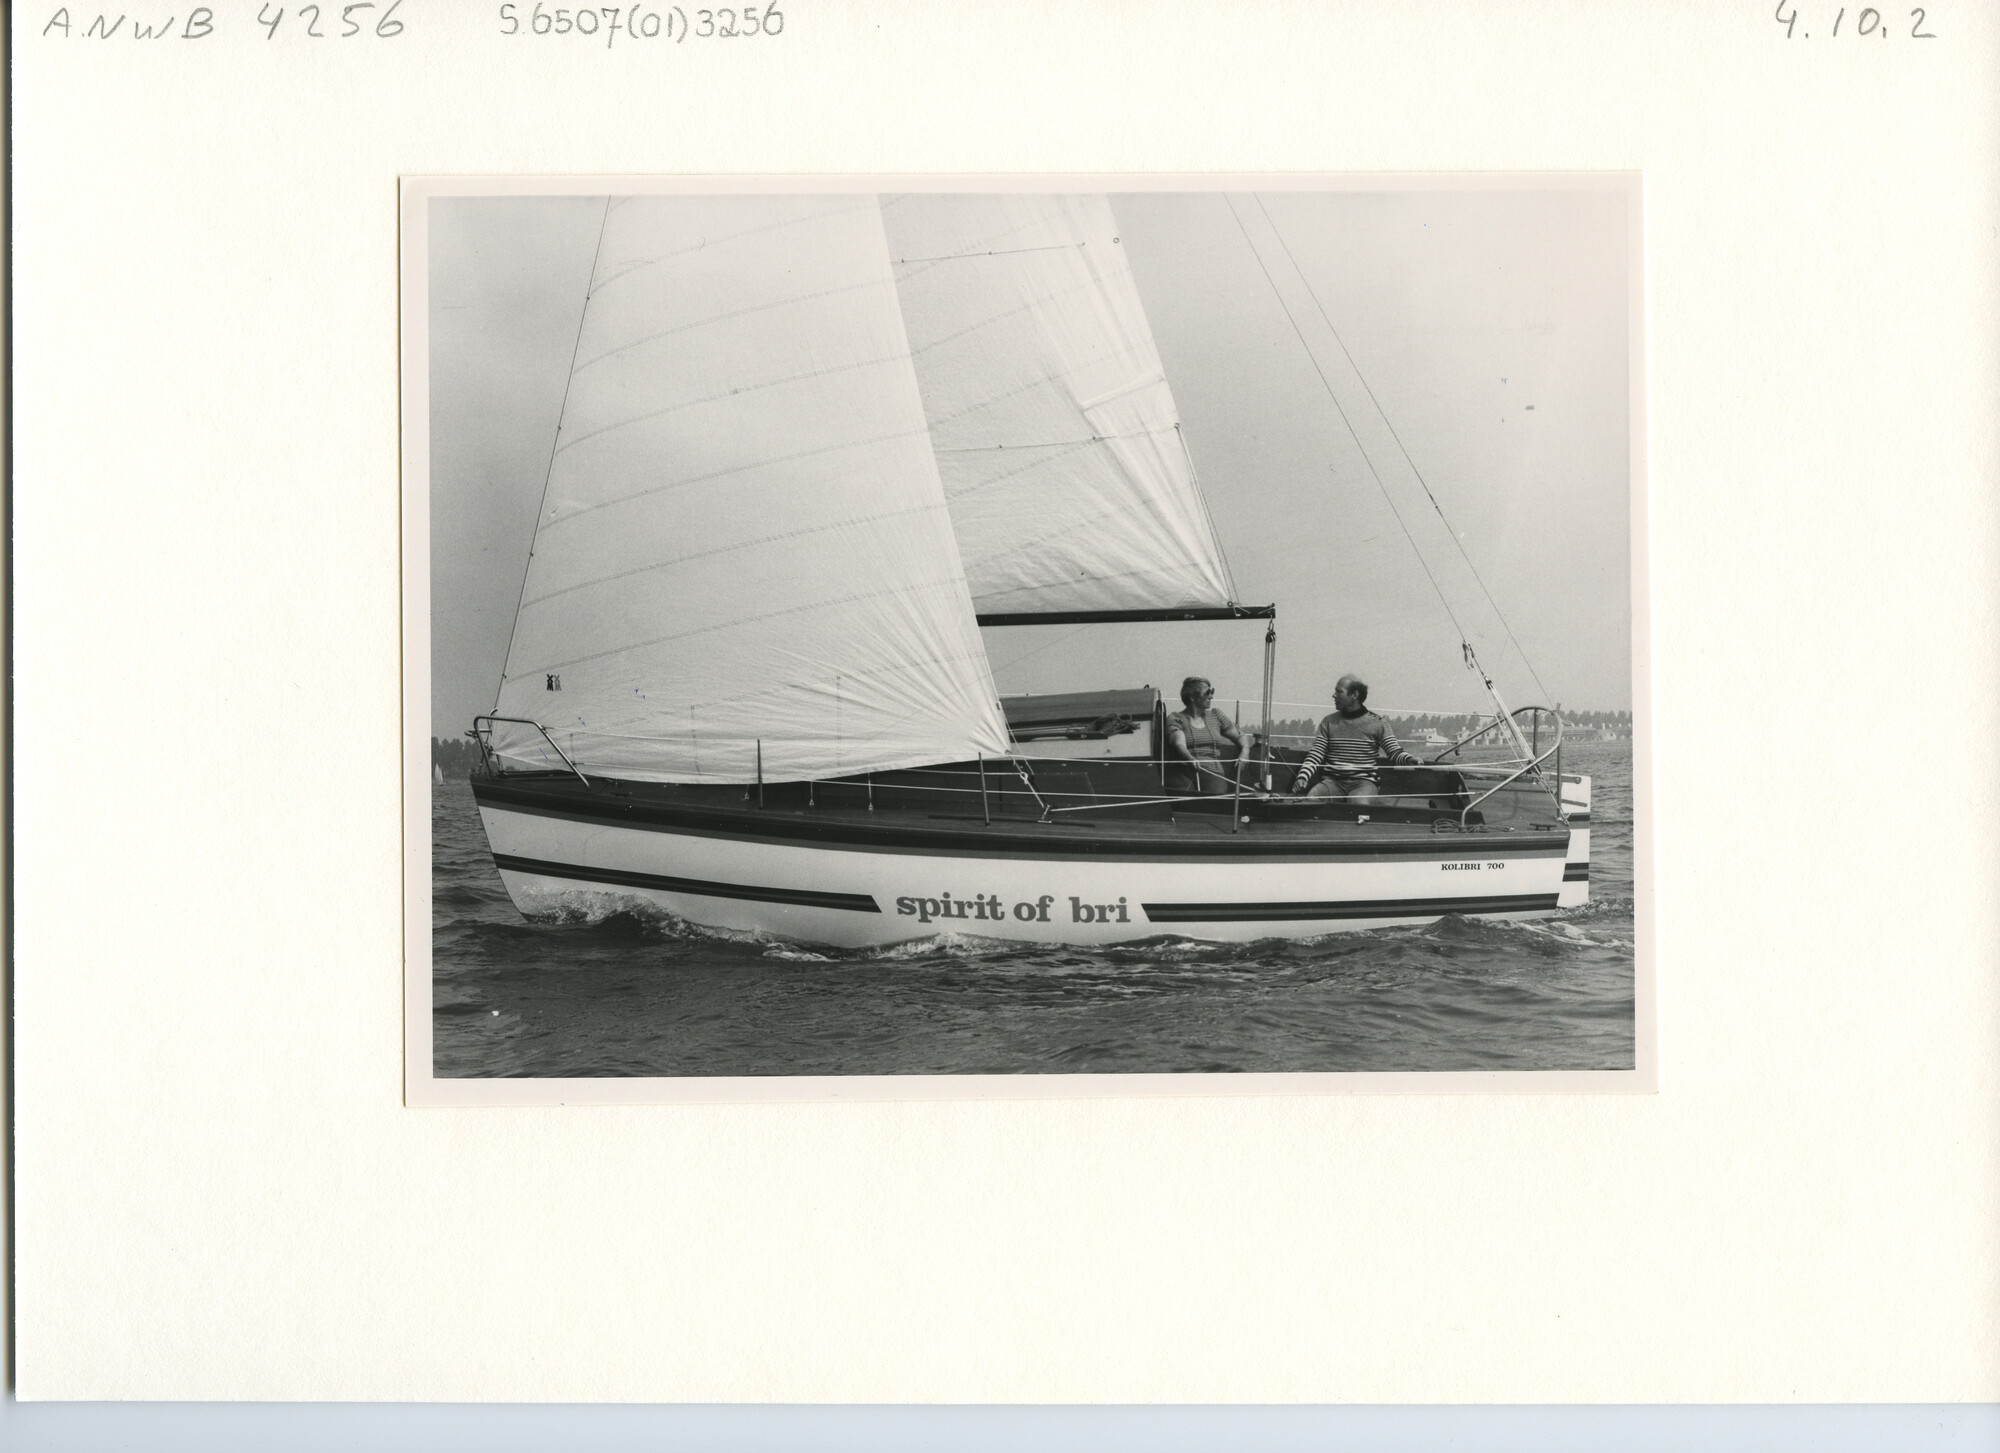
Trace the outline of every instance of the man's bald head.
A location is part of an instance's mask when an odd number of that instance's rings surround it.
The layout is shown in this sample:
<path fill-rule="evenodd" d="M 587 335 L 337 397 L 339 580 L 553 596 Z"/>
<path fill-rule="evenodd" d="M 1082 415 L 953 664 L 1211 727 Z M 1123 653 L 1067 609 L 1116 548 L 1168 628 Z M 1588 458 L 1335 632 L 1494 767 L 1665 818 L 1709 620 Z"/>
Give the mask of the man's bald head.
<path fill-rule="evenodd" d="M 1334 694 L 1336 705 L 1344 714 L 1357 715 L 1364 709 L 1369 687 L 1359 677 L 1350 673 L 1342 676 L 1336 684 Z"/>

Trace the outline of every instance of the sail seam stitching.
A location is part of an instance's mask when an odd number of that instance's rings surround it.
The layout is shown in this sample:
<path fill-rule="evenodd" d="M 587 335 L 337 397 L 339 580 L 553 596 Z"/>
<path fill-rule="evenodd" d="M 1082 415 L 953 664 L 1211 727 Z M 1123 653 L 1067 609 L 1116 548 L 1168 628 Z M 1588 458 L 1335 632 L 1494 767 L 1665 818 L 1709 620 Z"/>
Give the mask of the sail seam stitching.
<path fill-rule="evenodd" d="M 757 548 L 782 540 L 794 540 L 838 530 L 931 513 L 940 507 L 929 502 L 902 509 L 889 511 L 869 516 L 839 519 L 779 533 L 766 534 L 711 549 L 659 560 L 608 576 L 583 581 L 522 603 L 522 607 L 542 604 L 574 592 L 716 556 Z"/>
<path fill-rule="evenodd" d="M 896 353 L 778 378 L 721 393 L 691 399 L 606 425 L 558 445 L 558 453 L 620 429 L 750 392 L 756 392 L 864 369 L 891 365 L 908 360 L 908 353 Z"/>
<path fill-rule="evenodd" d="M 920 429 L 902 431 L 834 444 L 755 461 L 702 475 L 690 477 L 582 507 L 546 523 L 547 530 L 584 518 L 598 511 L 742 474 L 850 450 L 924 437 L 928 431 Z"/>
<path fill-rule="evenodd" d="M 894 286 L 892 281 L 870 279 L 865 281 L 826 289 L 819 292 L 786 297 L 772 302 L 692 321 L 639 338 L 611 349 L 577 365 L 576 372 L 580 373 L 621 354 L 670 337 L 780 309 L 792 307 L 862 290 Z"/>
<path fill-rule="evenodd" d="M 901 258 L 892 259 L 892 266 L 906 266 L 1035 252 L 1079 250 L 1087 246 L 1087 241 L 1080 241 L 1076 243 L 1052 244 L 1006 249 L 994 249 L 980 252 L 945 254 L 927 257 Z"/>
<path fill-rule="evenodd" d="M 747 238 L 779 231 L 791 227 L 823 222 L 829 218 L 868 211 L 869 207 L 853 206 L 784 219 L 780 221 L 714 238 L 705 237 L 696 246 L 680 248 L 658 257 L 644 259 L 609 275 L 598 286 L 601 291 L 636 273 L 680 257 L 694 256 L 712 246 L 719 246 Z"/>
<path fill-rule="evenodd" d="M 542 672 L 573 667 L 606 657 L 746 624 L 777 619 L 827 607 L 873 600 L 902 593 L 911 594 L 924 591 L 943 590 L 949 595 L 963 596 L 965 580 L 961 574 L 911 582 L 882 590 L 808 601 L 782 610 L 755 615 L 737 615 L 728 620 L 693 630 L 671 633 L 641 641 L 623 644 L 581 657 L 544 663 L 535 669 Z"/>

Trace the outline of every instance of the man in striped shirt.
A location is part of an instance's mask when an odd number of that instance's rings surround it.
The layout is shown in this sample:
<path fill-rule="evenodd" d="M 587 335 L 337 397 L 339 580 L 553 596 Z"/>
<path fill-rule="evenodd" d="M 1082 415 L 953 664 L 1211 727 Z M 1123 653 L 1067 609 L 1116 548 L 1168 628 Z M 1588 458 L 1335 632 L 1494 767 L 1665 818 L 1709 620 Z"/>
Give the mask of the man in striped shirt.
<path fill-rule="evenodd" d="M 1420 760 L 1402 748 L 1385 721 L 1365 709 L 1368 686 L 1351 673 L 1340 678 L 1333 695 L 1337 711 L 1321 720 L 1312 748 L 1301 765 L 1292 792 L 1316 798 L 1366 799 L 1381 795 L 1379 765 L 1417 764 Z M 1314 778 L 1324 767 L 1325 777 L 1315 784 Z"/>

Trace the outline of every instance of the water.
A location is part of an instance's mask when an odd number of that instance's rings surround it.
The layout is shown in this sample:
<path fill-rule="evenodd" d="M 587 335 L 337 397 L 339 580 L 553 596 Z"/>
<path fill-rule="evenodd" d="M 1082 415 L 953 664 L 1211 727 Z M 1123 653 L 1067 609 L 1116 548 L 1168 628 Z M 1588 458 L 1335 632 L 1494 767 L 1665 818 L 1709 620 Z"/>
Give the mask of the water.
<path fill-rule="evenodd" d="M 1592 902 L 1584 908 L 1519 924 L 1447 919 L 1428 927 L 1218 946 L 1171 939 L 1113 949 L 1015 947 L 951 940 L 888 949 L 846 951 L 717 938 L 660 913 L 617 912 L 594 920 L 528 922 L 513 908 L 493 868 L 467 783 L 434 785 L 434 1072 L 442 1078 L 995 1073 L 1630 1069 L 1634 1052 L 1633 828 L 1629 743 L 1566 748 L 1563 768 L 1594 776 Z"/>

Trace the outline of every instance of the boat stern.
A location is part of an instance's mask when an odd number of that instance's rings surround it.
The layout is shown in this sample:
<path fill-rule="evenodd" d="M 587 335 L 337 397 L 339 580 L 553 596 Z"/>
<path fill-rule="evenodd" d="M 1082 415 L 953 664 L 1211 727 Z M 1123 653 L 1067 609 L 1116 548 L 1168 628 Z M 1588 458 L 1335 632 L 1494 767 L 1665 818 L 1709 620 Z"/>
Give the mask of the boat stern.
<path fill-rule="evenodd" d="M 1580 908 L 1590 900 L 1590 820 L 1592 781 L 1588 775 L 1560 777 L 1560 790 L 1563 814 L 1570 828 L 1569 845 L 1558 902 L 1559 909 Z"/>

